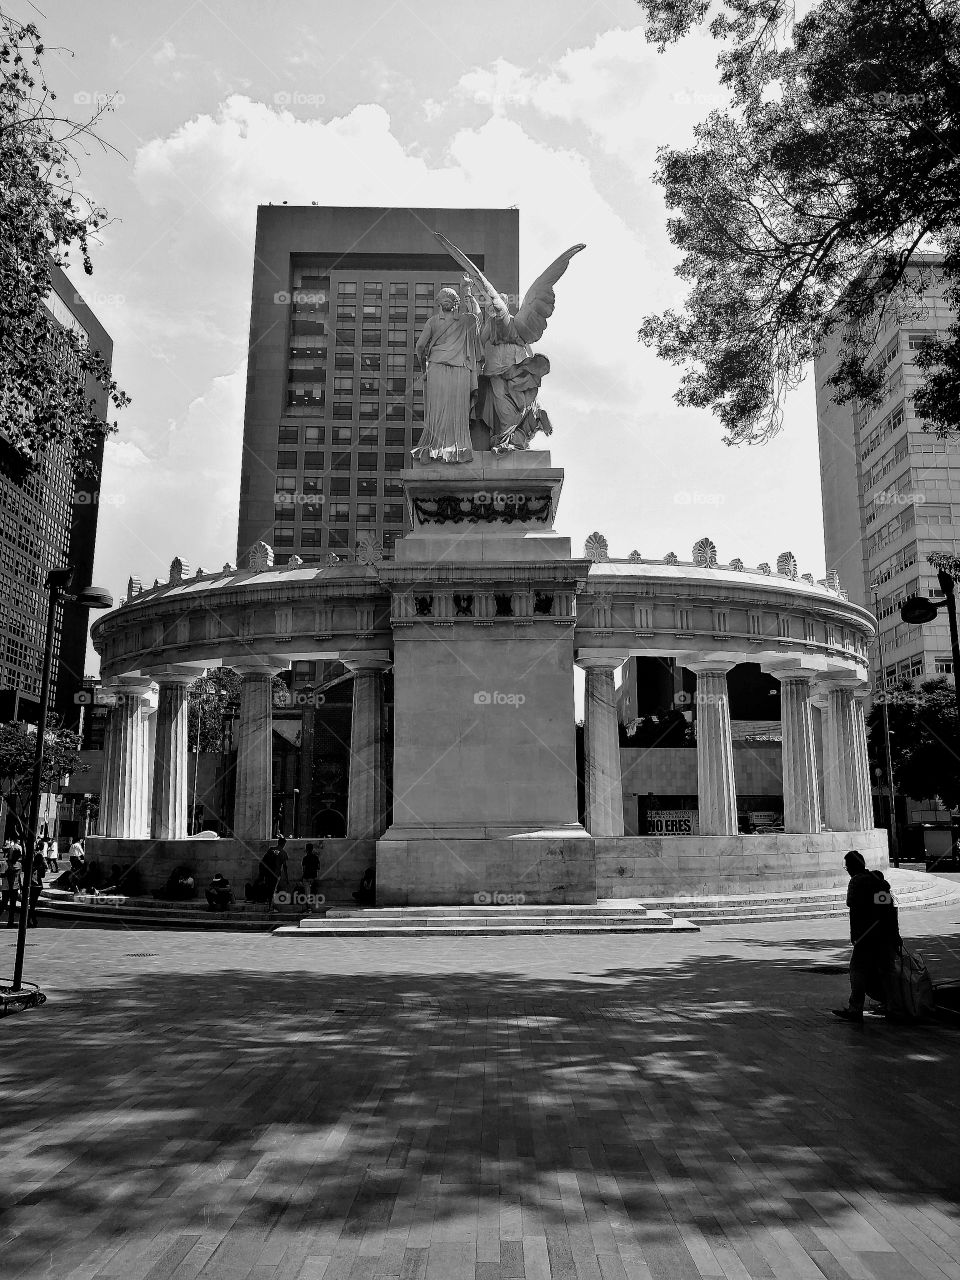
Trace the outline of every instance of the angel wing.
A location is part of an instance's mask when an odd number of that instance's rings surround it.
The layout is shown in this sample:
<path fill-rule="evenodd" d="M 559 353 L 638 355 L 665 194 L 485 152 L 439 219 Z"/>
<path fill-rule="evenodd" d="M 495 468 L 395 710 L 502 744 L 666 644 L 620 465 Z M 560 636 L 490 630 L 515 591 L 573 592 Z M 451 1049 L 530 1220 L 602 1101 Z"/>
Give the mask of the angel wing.
<path fill-rule="evenodd" d="M 526 292 L 512 324 L 521 342 L 528 345 L 539 340 L 546 329 L 548 320 L 555 310 L 555 295 L 553 287 L 565 272 L 572 258 L 587 246 L 577 243 L 559 256 L 533 283 Z"/>

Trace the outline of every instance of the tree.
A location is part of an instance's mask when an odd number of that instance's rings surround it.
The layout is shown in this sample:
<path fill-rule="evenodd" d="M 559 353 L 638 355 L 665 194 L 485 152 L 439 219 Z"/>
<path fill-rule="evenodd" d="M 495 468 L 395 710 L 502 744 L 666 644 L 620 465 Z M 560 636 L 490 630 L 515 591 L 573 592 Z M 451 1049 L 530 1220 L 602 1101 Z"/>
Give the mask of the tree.
<path fill-rule="evenodd" d="M 923 296 L 932 272 L 942 272 L 945 299 L 960 315 L 960 0 L 821 0 L 798 22 L 789 0 L 638 0 L 650 19 L 648 37 L 662 48 L 712 16 L 710 32 L 724 44 L 716 62 L 733 104 L 728 112 L 714 111 L 695 130 L 695 144 L 687 150 L 660 149 L 656 177 L 673 212 L 667 231 L 682 255 L 677 274 L 693 283 L 682 310 L 645 318 L 639 336 L 665 359 L 685 367 L 676 399 L 685 406 L 708 407 L 721 419 L 727 443 L 760 442 L 780 430 L 784 394 L 801 380 L 808 363 L 831 335 L 840 334 L 841 359 L 828 380 L 836 402 L 880 403 L 886 367 L 869 359 L 875 335 L 887 320 L 923 319 Z M 913 399 L 916 413 L 942 435 L 960 428 L 960 322 L 916 353 L 924 378 Z M 942 253 L 942 263 L 907 269 L 912 253 L 930 248 Z"/>
<path fill-rule="evenodd" d="M 958 721 L 954 689 L 945 677 L 923 679 L 918 686 L 906 679 L 880 697 L 886 700 L 890 724 L 893 773 L 897 790 L 916 801 L 937 799 L 946 810 L 960 807 L 960 754 L 958 750 Z M 887 777 L 887 762 L 883 724 L 883 707 L 879 697 L 872 706 L 868 722 L 868 741 L 871 760 Z"/>
<path fill-rule="evenodd" d="M 189 744 L 191 749 L 195 748 L 199 737 L 201 752 L 221 752 L 224 720 L 238 714 L 242 676 L 229 667 L 211 669 L 192 684 L 189 690 Z M 286 682 L 276 675 L 272 680 L 273 706 L 289 705 L 290 697 Z"/>
<path fill-rule="evenodd" d="M 26 816 L 29 808 L 36 743 L 36 727 L 20 722 L 0 724 L 0 794 L 15 813 Z M 54 723 L 48 726 L 44 741 L 44 752 L 41 786 L 46 792 L 56 789 L 68 775 L 87 771 L 88 766 L 80 761 L 81 740 L 79 735 Z"/>
<path fill-rule="evenodd" d="M 117 386 L 102 355 L 88 346 L 82 335 L 54 320 L 44 301 L 52 295 L 51 261 L 62 267 L 69 265 L 71 248 L 78 253 L 86 275 L 92 272 L 88 243 L 107 218 L 105 212 L 75 188 L 80 166 L 76 155 L 83 141 L 97 139 L 92 125 L 111 104 L 103 102 L 89 121 L 81 122 L 59 115 L 54 105 L 57 96 L 46 83 L 41 64 L 44 47 L 38 29 L 0 13 L 0 187 L 5 195 L 0 206 L 0 434 L 13 448 L 28 471 L 40 468 L 44 452 L 59 444 L 67 450 L 77 471 L 88 472 L 95 447 L 116 425 L 106 425 L 97 413 L 95 393 L 98 386 L 117 409 L 129 403 L 127 395 Z"/>

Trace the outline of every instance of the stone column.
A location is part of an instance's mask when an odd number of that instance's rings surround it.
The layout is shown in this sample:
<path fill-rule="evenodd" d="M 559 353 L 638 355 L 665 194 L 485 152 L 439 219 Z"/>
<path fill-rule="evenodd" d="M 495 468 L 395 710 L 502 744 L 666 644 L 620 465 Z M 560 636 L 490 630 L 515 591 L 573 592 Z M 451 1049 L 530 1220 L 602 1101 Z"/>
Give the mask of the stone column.
<path fill-rule="evenodd" d="M 699 830 L 701 835 L 736 835 L 738 831 L 735 775 L 727 682 L 727 672 L 735 666 L 734 662 L 708 661 L 684 664 L 697 675 L 696 706 Z"/>
<path fill-rule="evenodd" d="M 788 833 L 815 833 L 821 830 L 819 797 L 816 773 L 816 761 L 812 721 L 811 684 L 814 673 L 800 669 L 774 670 L 770 672 L 780 681 L 781 689 L 782 760 L 784 811 L 784 830 Z"/>
<path fill-rule="evenodd" d="M 273 835 L 273 778 L 272 679 L 283 668 L 278 665 L 252 665 L 232 663 L 233 668 L 242 673 L 236 773 L 236 788 L 234 812 L 234 834 L 238 839 L 251 842 L 269 841 Z"/>
<path fill-rule="evenodd" d="M 343 659 L 345 667 L 354 673 L 353 690 L 346 832 L 348 837 L 377 839 L 382 835 L 387 825 L 387 796 L 384 747 L 383 674 L 391 665 L 391 659 L 385 652 Z"/>
<path fill-rule="evenodd" d="M 129 839 L 144 838 L 148 835 L 145 788 L 149 765 L 147 743 L 146 717 L 152 710 L 150 699 L 153 688 L 149 680 L 117 681 L 110 689 L 118 699 L 110 713 L 104 759 L 104 774 L 102 787 L 100 829 L 104 835 Z"/>
<path fill-rule="evenodd" d="M 187 809 L 188 803 L 188 737 L 189 707 L 188 690 L 197 674 L 161 673 L 156 676 L 159 682 L 150 825 L 151 838 L 159 840 L 182 839 L 188 835 Z"/>
<path fill-rule="evenodd" d="M 624 835 L 623 802 L 619 734 L 614 675 L 625 660 L 624 654 L 578 656 L 576 662 L 585 672 L 584 732 L 585 778 L 585 827 L 593 837 L 615 837 Z"/>
<path fill-rule="evenodd" d="M 821 681 L 819 695 L 824 705 L 824 821 L 829 829 L 841 831 L 872 829 L 872 803 L 869 787 L 869 768 L 866 756 L 866 736 L 862 705 L 857 695 L 861 683 L 850 676 Z"/>
<path fill-rule="evenodd" d="M 869 689 L 863 684 L 851 691 L 851 715 L 853 723 L 853 734 L 854 784 L 852 788 L 854 799 L 851 814 L 852 830 L 870 830 L 874 829 L 873 804 L 864 703 L 869 694 Z"/>

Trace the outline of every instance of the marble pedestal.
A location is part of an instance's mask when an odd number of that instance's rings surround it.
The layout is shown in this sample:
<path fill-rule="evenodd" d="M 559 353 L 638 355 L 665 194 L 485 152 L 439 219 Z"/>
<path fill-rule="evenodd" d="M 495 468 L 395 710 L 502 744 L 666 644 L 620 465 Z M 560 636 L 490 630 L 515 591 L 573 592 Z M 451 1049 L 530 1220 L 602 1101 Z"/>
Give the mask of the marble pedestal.
<path fill-rule="evenodd" d="M 545 453 L 514 453 L 498 458 L 482 453 L 470 465 L 421 466 L 403 474 L 414 530 L 397 544 L 396 562 L 380 571 L 391 590 L 394 648 L 393 824 L 377 845 L 377 894 L 379 903 L 468 904 L 497 893 L 529 902 L 595 902 L 592 846 L 577 818 L 573 651 L 577 583 L 586 577 L 588 563 L 570 558 L 569 543 L 551 528 L 562 476 Z"/>

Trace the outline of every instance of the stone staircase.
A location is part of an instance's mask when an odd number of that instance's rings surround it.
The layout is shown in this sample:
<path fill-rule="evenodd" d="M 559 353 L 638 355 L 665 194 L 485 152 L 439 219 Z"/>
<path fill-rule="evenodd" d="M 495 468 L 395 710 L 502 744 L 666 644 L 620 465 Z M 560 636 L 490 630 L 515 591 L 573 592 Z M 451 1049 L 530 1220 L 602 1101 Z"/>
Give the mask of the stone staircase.
<path fill-rule="evenodd" d="M 229 912 L 209 912 L 204 901 L 170 902 L 145 897 L 78 898 L 61 890 L 44 890 L 37 913 L 54 923 L 107 928 L 272 932 L 279 938 L 350 937 L 517 936 L 533 934 L 656 934 L 697 931 L 709 925 L 762 923 L 846 916 L 845 887 L 785 894 L 663 897 L 655 899 L 609 899 L 592 906 L 468 906 L 359 909 L 330 903 L 324 915 L 299 916 L 296 908 L 286 907 L 270 912 L 263 906 L 238 902 Z M 960 906 L 960 883 L 924 873 L 891 869 L 888 875 L 900 912 Z"/>
<path fill-rule="evenodd" d="M 279 925 L 299 920 L 299 911 L 293 908 L 278 908 L 271 912 L 265 906 L 243 902 L 236 903 L 228 912 L 210 912 L 204 899 L 185 902 L 116 895 L 96 897 L 85 895 L 79 898 L 68 891 L 50 889 L 43 891 L 38 903 L 38 916 L 51 921 L 70 925 L 106 928 L 149 929 L 162 928 L 188 930 L 271 932 Z"/>
<path fill-rule="evenodd" d="M 656 933 L 697 932 L 700 927 L 688 920 L 637 904 L 608 903 L 595 906 L 473 906 L 377 908 L 353 910 L 330 908 L 324 916 L 305 917 L 295 926 L 280 926 L 274 936 L 300 939 L 314 937 L 365 937 L 512 936 L 536 934 L 564 935 L 569 934 Z"/>

